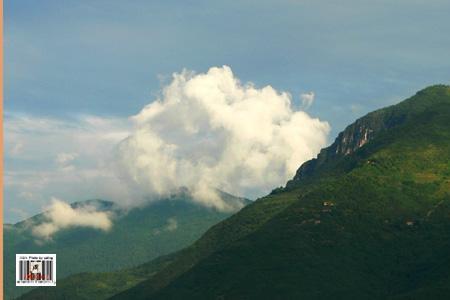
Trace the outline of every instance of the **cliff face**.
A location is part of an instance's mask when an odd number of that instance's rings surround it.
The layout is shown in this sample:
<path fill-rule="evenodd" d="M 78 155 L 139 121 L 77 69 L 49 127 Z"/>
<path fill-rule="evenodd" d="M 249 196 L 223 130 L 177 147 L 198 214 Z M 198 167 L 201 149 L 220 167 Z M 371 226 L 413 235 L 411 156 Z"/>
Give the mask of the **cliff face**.
<path fill-rule="evenodd" d="M 414 96 L 399 104 L 395 105 L 372 112 L 357 120 L 340 133 L 332 145 L 326 148 L 322 149 L 316 158 L 306 162 L 297 170 L 296 174 L 292 180 L 288 182 L 287 187 L 292 186 L 299 180 L 309 177 L 319 169 L 326 163 L 343 157 L 353 153 L 385 131 L 403 124 L 419 113 L 425 111 L 437 101 L 442 98 L 442 95 L 450 95 L 450 87 L 443 85 L 437 85 L 425 89 L 419 92 Z"/>
<path fill-rule="evenodd" d="M 298 169 L 293 179 L 288 185 L 294 184 L 298 180 L 305 178 L 311 175 L 324 164 L 328 162 L 353 153 L 373 139 L 382 132 L 400 124 L 404 121 L 405 117 L 400 117 L 393 119 L 385 112 L 377 111 L 358 120 L 349 126 L 342 132 L 338 136 L 332 145 L 326 148 L 322 149 L 316 158 L 306 162 Z"/>
<path fill-rule="evenodd" d="M 375 135 L 374 130 L 365 124 L 361 124 L 358 126 L 354 126 L 350 128 L 343 132 L 339 141 L 337 139 L 334 154 L 337 155 L 347 155 L 352 153 L 356 150 L 361 147 L 369 141 Z"/>

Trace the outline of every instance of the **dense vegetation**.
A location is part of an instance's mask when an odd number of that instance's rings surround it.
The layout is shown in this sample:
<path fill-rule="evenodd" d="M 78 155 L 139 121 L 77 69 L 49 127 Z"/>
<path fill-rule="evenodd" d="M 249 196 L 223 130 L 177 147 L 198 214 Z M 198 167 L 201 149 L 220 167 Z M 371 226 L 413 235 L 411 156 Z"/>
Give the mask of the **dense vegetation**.
<path fill-rule="evenodd" d="M 114 299 L 422 299 L 450 299 L 450 166 L 450 87 L 441 85 L 427 88 L 404 102 L 369 114 L 348 127 L 329 148 L 323 150 L 315 162 L 307 162 L 288 185 L 246 207 L 236 214 L 213 227 L 191 246 L 170 256 L 160 270 L 132 288 L 115 295 Z M 33 299 L 45 296 L 45 289 L 40 289 L 24 298 Z M 361 143 L 367 129 L 372 130 L 367 141 Z M 99 290 L 91 288 L 91 294 Z"/>
<path fill-rule="evenodd" d="M 15 253 L 57 253 L 57 263 L 58 286 L 61 279 L 71 274 L 83 272 L 105 272 L 139 265 L 155 258 L 175 251 L 185 247 L 197 239 L 211 226 L 229 216 L 232 212 L 221 212 L 194 204 L 189 198 L 189 194 L 178 194 L 168 199 L 128 211 L 122 210 L 110 202 L 98 200 L 87 202 L 99 206 L 101 210 L 113 211 L 116 216 L 113 227 L 110 231 L 106 232 L 85 228 L 74 228 L 58 232 L 51 240 L 43 243 L 31 234 L 31 227 L 43 221 L 43 214 L 13 225 L 5 225 L 4 236 L 5 285 L 6 299 L 16 297 L 30 289 L 25 287 L 15 287 Z M 134 280 L 142 278 L 139 267 Z M 85 205 L 86 202 L 79 202 L 72 205 Z M 235 200 L 232 196 L 228 195 L 230 201 Z M 90 275 L 84 274 L 84 279 Z"/>

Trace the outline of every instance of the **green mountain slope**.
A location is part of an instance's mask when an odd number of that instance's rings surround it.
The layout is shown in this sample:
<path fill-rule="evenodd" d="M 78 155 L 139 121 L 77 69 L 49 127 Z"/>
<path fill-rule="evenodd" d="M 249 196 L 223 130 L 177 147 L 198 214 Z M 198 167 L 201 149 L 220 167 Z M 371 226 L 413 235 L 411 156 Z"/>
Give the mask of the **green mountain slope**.
<path fill-rule="evenodd" d="M 369 114 L 347 128 L 330 147 L 322 151 L 317 160 L 305 163 L 287 187 L 253 203 L 234 216 L 214 226 L 198 241 L 178 254 L 171 263 L 149 279 L 118 295 L 113 299 L 360 299 L 381 298 L 408 299 L 431 298 L 450 298 L 450 250 L 450 106 L 450 87 L 433 85 L 400 104 Z"/>
<path fill-rule="evenodd" d="M 40 224 L 44 219 L 44 215 L 38 215 L 16 225 L 4 225 L 4 241 L 5 281 L 6 299 L 10 299 L 30 290 L 32 288 L 15 287 L 15 253 L 57 253 L 58 287 L 61 279 L 71 274 L 83 272 L 106 272 L 136 266 L 160 256 L 170 253 L 185 247 L 197 239 L 211 226 L 229 216 L 232 212 L 221 212 L 194 204 L 187 193 L 180 193 L 168 199 L 128 211 L 122 210 L 111 202 L 99 200 L 84 201 L 72 204 L 73 207 L 85 205 L 95 205 L 100 210 L 112 212 L 116 215 L 112 230 L 104 232 L 86 228 L 74 228 L 58 232 L 51 241 L 43 243 L 35 243 L 36 238 L 31 234 L 31 230 L 35 224 Z M 144 279 L 142 269 L 136 268 L 136 274 L 130 282 L 138 282 Z M 249 201 L 242 199 L 224 193 L 224 198 L 228 201 L 239 201 L 245 204 Z M 158 263 L 148 270 L 151 274 L 154 269 L 163 265 Z"/>
<path fill-rule="evenodd" d="M 33 299 L 37 300 L 56 299 L 76 300 L 83 299 L 106 299 L 112 296 L 136 285 L 154 275 L 169 264 L 172 260 L 175 254 L 162 256 L 142 265 L 123 270 L 104 272 L 88 272 L 71 275 L 58 281 L 56 287 L 46 288 L 38 288 L 21 296 L 20 299 Z"/>

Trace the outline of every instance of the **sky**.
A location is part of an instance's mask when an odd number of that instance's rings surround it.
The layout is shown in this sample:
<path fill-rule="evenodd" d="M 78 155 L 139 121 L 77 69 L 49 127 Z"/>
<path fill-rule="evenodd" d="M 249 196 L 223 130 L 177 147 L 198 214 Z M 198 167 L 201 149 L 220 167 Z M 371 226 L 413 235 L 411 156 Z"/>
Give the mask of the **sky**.
<path fill-rule="evenodd" d="M 244 84 L 251 82 L 258 92 L 269 85 L 280 94 L 286 92 L 290 96 L 293 113 L 286 116 L 290 118 L 299 110 L 307 113 L 309 122 L 316 118 L 329 125 L 324 145 L 331 143 L 338 132 L 357 118 L 372 110 L 396 103 L 429 85 L 441 83 L 448 84 L 450 80 L 450 2 L 445 0 L 311 1 L 306 0 L 254 1 L 60 1 L 4 0 L 4 83 L 5 137 L 5 222 L 15 222 L 41 211 L 55 196 L 69 202 L 100 197 L 127 197 L 109 167 L 116 145 L 131 135 L 134 139 L 140 133 L 129 117 L 141 114 L 144 107 L 157 99 L 170 103 L 170 97 L 163 95 L 163 90 L 173 82 L 172 74 L 189 70 L 205 75 L 211 67 L 229 66 L 232 76 Z M 316 149 L 307 145 L 312 140 L 304 139 L 305 148 Z"/>

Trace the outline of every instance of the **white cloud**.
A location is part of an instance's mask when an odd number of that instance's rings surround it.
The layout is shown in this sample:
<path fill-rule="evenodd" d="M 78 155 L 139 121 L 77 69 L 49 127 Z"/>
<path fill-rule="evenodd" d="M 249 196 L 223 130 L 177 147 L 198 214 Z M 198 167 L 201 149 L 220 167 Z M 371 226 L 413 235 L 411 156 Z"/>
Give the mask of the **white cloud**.
<path fill-rule="evenodd" d="M 66 166 L 73 161 L 78 157 L 78 154 L 76 153 L 66 153 L 62 152 L 64 153 L 58 153 L 55 160 L 58 165 L 62 166 Z"/>
<path fill-rule="evenodd" d="M 311 91 L 312 92 L 302 93 L 300 96 L 301 101 L 302 103 L 302 107 L 303 109 L 307 109 L 312 106 L 313 103 L 315 98 L 315 93 Z"/>
<path fill-rule="evenodd" d="M 110 219 L 110 215 L 106 212 L 95 211 L 97 210 L 94 206 L 84 206 L 77 208 L 73 208 L 68 204 L 58 199 L 53 198 L 52 203 L 47 212 L 43 213 L 46 220 L 45 222 L 33 227 L 32 232 L 35 237 L 45 240 L 49 240 L 58 231 L 72 227 L 88 227 L 100 230 L 106 231 L 110 229 L 112 225 L 112 221 Z"/>
<path fill-rule="evenodd" d="M 285 183 L 303 162 L 314 157 L 325 144 L 329 128 L 329 124 L 313 117 L 302 111 L 293 111 L 290 93 L 277 91 L 269 85 L 258 89 L 251 83 L 241 84 L 228 66 L 212 68 L 206 73 L 198 74 L 187 71 L 173 74 L 172 80 L 164 87 L 160 96 L 129 119 L 83 115 L 66 119 L 46 118 L 22 114 L 5 114 L 5 145 L 13 145 L 6 154 L 5 172 L 4 177 L 7 208 L 26 208 L 31 213 L 39 212 L 52 196 L 63 198 L 70 202 L 96 198 L 108 199 L 124 205 L 132 206 L 170 194 L 182 187 L 188 187 L 198 203 L 221 210 L 232 210 L 239 207 L 225 202 L 216 194 L 216 189 L 252 198 L 264 195 L 272 189 Z M 310 100 L 315 97 L 311 91 Z M 48 225 L 47 232 L 53 228 Z"/>
<path fill-rule="evenodd" d="M 165 228 L 165 229 L 170 232 L 175 231 L 178 227 L 178 223 L 176 219 L 177 218 L 172 217 L 167 220 L 167 224 Z"/>
<path fill-rule="evenodd" d="M 143 108 L 140 113 L 132 117 L 135 127 L 133 133 L 119 145 L 117 153 L 117 169 L 132 191 L 139 191 L 141 198 L 150 195 L 165 195 L 181 187 L 189 187 L 199 203 L 225 210 L 230 209 L 215 192 L 216 188 L 235 194 L 249 196 L 260 196 L 290 179 L 302 162 L 312 158 L 325 144 L 330 127 L 327 123 L 311 117 L 303 111 L 293 111 L 291 107 L 291 98 L 288 93 L 277 91 L 270 86 L 257 88 L 251 83 L 241 84 L 228 66 L 211 68 L 207 73 L 197 75 L 191 72 L 174 73 L 172 82 L 164 88 L 161 97 Z"/>

